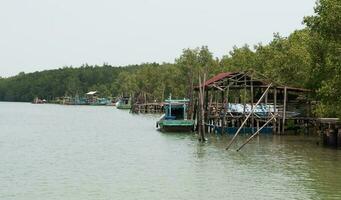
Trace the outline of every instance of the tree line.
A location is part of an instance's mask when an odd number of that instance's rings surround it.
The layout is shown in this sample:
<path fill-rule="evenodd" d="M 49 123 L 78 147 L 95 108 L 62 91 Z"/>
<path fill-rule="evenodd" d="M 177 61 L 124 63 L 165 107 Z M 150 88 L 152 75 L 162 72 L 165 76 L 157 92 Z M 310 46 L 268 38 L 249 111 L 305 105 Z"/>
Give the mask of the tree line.
<path fill-rule="evenodd" d="M 140 94 L 156 100 L 161 101 L 170 93 L 175 97 L 190 97 L 193 86 L 198 84 L 198 75 L 204 73 L 209 77 L 224 71 L 235 71 L 254 70 L 279 83 L 297 87 L 302 87 L 314 90 L 313 98 L 319 101 L 315 111 L 318 116 L 341 117 L 341 0 L 318 0 L 314 9 L 316 14 L 303 18 L 305 28 L 295 31 L 285 38 L 276 32 L 270 44 L 258 44 L 251 47 L 247 45 L 240 47 L 234 47 L 232 51 L 220 58 L 216 58 L 206 45 L 193 49 L 184 49 L 181 55 L 172 63 L 146 63 L 121 67 L 112 66 L 108 64 L 97 66 L 84 65 L 77 68 L 69 67 L 26 74 L 22 72 L 13 77 L 5 78 L 0 78 L 0 101 L 30 101 L 35 97 L 50 99 L 66 95 L 81 95 L 90 90 L 97 90 L 104 96 L 115 96 L 135 94 Z"/>

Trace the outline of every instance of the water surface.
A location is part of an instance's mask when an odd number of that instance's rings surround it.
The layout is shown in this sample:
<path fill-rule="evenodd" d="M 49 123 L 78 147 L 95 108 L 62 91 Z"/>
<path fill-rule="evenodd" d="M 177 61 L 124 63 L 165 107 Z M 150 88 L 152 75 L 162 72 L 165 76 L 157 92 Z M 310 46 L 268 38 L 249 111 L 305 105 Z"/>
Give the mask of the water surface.
<path fill-rule="evenodd" d="M 233 146 L 230 151 L 224 150 L 230 137 L 224 136 L 209 136 L 206 144 L 200 144 L 194 134 L 164 134 L 155 130 L 155 123 L 159 116 L 147 115 L 133 115 L 128 112 L 111 107 L 44 105 L 37 105 L 25 103 L 0 103 L 0 200 L 76 199 L 82 200 L 93 199 L 105 200 L 114 199 L 252 199 L 341 199 L 341 151 L 322 147 L 316 144 L 318 138 L 303 136 L 260 136 L 247 145 L 240 153 L 235 151 L 237 146 Z M 236 143 L 241 144 L 243 137 Z"/>

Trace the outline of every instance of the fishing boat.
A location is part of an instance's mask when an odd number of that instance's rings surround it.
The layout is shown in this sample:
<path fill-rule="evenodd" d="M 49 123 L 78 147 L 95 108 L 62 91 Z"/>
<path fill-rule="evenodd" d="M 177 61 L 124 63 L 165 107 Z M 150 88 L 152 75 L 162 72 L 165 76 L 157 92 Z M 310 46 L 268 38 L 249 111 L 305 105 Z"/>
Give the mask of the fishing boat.
<path fill-rule="evenodd" d="M 187 110 L 189 101 L 188 99 L 184 99 L 180 100 L 174 99 L 174 100 L 170 97 L 163 103 L 165 113 L 157 123 L 157 127 L 160 131 L 169 132 L 188 132 L 193 131 L 194 127 L 194 120 L 188 120 L 187 117 Z"/>
<path fill-rule="evenodd" d="M 131 109 L 132 105 L 131 107 L 131 98 L 129 97 L 122 97 L 122 99 L 121 97 L 117 103 L 116 102 L 116 107 L 119 109 Z"/>

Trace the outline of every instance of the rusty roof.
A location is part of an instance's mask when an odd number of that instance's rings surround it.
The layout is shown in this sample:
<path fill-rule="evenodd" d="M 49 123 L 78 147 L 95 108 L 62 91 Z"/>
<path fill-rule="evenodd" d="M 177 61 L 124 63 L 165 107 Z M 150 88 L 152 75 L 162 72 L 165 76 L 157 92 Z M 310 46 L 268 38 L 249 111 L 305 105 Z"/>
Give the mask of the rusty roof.
<path fill-rule="evenodd" d="M 227 78 L 232 78 L 239 74 L 242 75 L 244 74 L 248 76 L 252 76 L 251 75 L 244 72 L 222 72 L 205 81 L 204 86 L 207 87 L 219 81 L 223 80 Z M 292 87 L 288 86 L 275 84 L 278 86 L 275 86 L 277 89 L 282 90 L 286 87 L 288 91 L 301 92 L 311 92 L 311 90 L 303 88 Z M 266 80 L 255 80 L 255 79 L 252 81 L 257 81 L 258 84 L 254 85 L 254 87 L 267 87 L 270 82 Z M 194 88 L 197 89 L 200 87 L 199 85 Z"/>
<path fill-rule="evenodd" d="M 220 73 L 213 77 L 209 79 L 205 82 L 205 86 L 207 86 L 217 81 L 221 80 L 225 78 L 229 78 L 231 77 L 235 74 L 237 73 L 233 72 L 223 72 L 221 73 Z"/>

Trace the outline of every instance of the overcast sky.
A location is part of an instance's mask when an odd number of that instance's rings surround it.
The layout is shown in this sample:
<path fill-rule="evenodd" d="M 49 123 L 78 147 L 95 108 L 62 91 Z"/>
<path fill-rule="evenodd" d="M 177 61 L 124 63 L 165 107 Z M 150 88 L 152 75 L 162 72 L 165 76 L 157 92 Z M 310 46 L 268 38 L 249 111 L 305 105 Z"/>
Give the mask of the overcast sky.
<path fill-rule="evenodd" d="M 252 45 L 262 42 L 264 44 L 271 40 L 274 32 L 278 32 L 285 37 L 296 29 L 303 28 L 302 21 L 304 16 L 313 14 L 314 0 L 188 0 L 0 0 L 0 76 L 5 77 L 14 75 L 22 71 L 30 72 L 56 68 L 64 66 L 79 66 L 84 63 L 93 64 L 101 64 L 105 62 L 114 65 L 139 64 L 143 62 L 174 62 L 175 58 L 179 56 L 184 48 L 194 48 L 206 44 L 217 58 L 228 53 L 234 45 L 240 46 L 246 43 Z"/>

